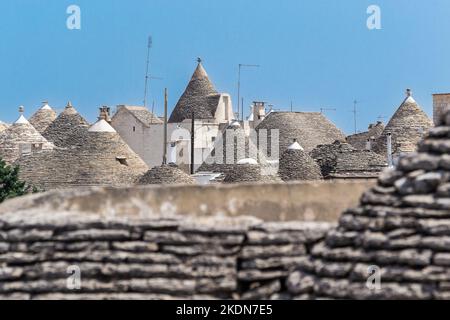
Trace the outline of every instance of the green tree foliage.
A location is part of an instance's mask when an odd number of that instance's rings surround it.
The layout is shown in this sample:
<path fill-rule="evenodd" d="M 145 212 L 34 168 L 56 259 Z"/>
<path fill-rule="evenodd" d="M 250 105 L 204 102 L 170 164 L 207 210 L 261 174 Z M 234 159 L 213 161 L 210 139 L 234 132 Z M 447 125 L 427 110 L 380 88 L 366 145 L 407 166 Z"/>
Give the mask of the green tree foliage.
<path fill-rule="evenodd" d="M 14 167 L 7 165 L 5 161 L 0 158 L 0 203 L 8 199 L 24 195 L 31 192 L 29 191 L 36 191 L 29 186 L 27 186 L 26 182 L 20 181 L 19 176 L 19 167 L 16 166 Z"/>

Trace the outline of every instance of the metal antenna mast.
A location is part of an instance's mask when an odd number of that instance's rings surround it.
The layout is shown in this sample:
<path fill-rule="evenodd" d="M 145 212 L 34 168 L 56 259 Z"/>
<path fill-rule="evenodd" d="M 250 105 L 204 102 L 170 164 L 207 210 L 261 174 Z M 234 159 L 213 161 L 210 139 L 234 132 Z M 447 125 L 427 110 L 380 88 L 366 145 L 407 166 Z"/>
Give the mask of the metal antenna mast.
<path fill-rule="evenodd" d="M 241 113 L 241 106 L 242 108 L 242 116 L 243 114 L 243 106 L 244 105 L 240 106 L 241 100 L 240 96 L 241 84 L 241 70 L 243 67 L 247 67 L 252 68 L 250 67 L 259 68 L 260 66 L 261 65 L 251 64 L 239 64 L 238 67 L 238 103 L 237 114 L 238 118 L 240 113 Z"/>
<path fill-rule="evenodd" d="M 146 69 L 145 83 L 144 94 L 144 107 L 148 106 L 147 105 L 147 101 L 148 83 L 150 78 L 149 75 L 150 57 L 150 53 L 152 46 L 152 38 L 150 35 L 148 38 L 147 54 Z"/>
<path fill-rule="evenodd" d="M 320 113 L 323 114 L 325 110 L 326 111 L 337 111 L 337 110 L 336 108 L 332 108 L 324 107 L 325 108 L 320 108 Z"/>
<path fill-rule="evenodd" d="M 360 102 L 356 100 L 355 99 L 353 103 L 354 105 L 352 112 L 354 115 L 354 133 L 357 134 L 357 104 Z"/>

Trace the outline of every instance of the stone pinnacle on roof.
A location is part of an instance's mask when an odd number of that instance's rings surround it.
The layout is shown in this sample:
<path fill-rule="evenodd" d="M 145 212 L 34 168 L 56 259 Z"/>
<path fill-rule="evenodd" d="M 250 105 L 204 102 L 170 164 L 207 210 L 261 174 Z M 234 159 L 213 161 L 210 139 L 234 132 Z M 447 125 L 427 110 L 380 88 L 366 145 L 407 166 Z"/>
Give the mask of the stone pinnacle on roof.
<path fill-rule="evenodd" d="M 392 138 L 392 151 L 395 156 L 403 153 L 414 152 L 416 149 L 417 144 L 423 137 L 427 130 L 433 126 L 433 122 L 421 108 L 413 98 L 411 89 L 407 89 L 406 93 L 406 97 L 400 106 L 392 117 L 381 135 L 377 140 L 374 147 L 374 151 L 382 155 L 387 155 L 387 134 L 391 132 Z"/>
<path fill-rule="evenodd" d="M 294 139 L 293 143 L 288 147 L 288 150 L 300 150 L 304 151 L 303 147 L 298 143 L 297 139 Z"/>
<path fill-rule="evenodd" d="M 63 112 L 53 121 L 45 131 L 43 135 L 50 141 L 54 143 L 57 147 L 69 147 L 76 143 L 77 137 L 83 136 L 88 130 L 89 125 L 87 121 L 82 117 L 72 105 L 70 101 L 69 101 Z"/>
<path fill-rule="evenodd" d="M 107 132 L 116 133 L 116 131 L 105 119 L 101 119 L 98 121 L 88 129 L 88 132 Z"/>
<path fill-rule="evenodd" d="M 24 116 L 24 106 L 19 106 L 19 117 L 15 122 L 14 124 L 29 124 L 29 122 Z"/>
<path fill-rule="evenodd" d="M 57 115 L 55 111 L 50 107 L 47 101 L 44 101 L 42 107 L 30 118 L 30 122 L 42 135 L 45 131 L 50 125 L 57 117 Z"/>
<path fill-rule="evenodd" d="M 216 112 L 217 106 L 220 99 L 220 94 L 217 92 L 209 78 L 200 60 L 183 94 L 174 109 L 169 119 L 170 124 L 184 121 L 186 119 L 191 119 L 193 112 L 197 119 L 210 119 L 214 117 Z"/>
<path fill-rule="evenodd" d="M 446 107 L 440 120 L 441 125 L 430 129 L 424 140 L 419 144 L 417 152 L 401 156 L 396 168 L 387 170 L 382 173 L 376 185 L 362 196 L 359 206 L 344 212 L 336 229 L 328 233 L 327 238 L 312 249 L 311 257 L 300 266 L 298 271 L 291 274 L 287 283 L 290 292 L 295 296 L 306 298 L 365 299 L 450 299 L 450 293 L 447 280 L 450 272 L 450 154 L 450 108 Z M 379 290 L 372 290 L 366 286 L 371 266 L 375 266 L 381 279 Z"/>

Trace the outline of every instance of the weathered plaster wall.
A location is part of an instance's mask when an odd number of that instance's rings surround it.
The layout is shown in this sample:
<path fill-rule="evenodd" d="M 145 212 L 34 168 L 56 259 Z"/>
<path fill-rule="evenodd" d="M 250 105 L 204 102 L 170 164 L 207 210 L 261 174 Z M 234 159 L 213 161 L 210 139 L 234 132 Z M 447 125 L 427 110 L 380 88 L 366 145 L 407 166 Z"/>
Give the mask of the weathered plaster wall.
<path fill-rule="evenodd" d="M 374 181 L 332 182 L 327 182 L 256 184 L 226 185 L 194 186 L 175 186 L 167 187 L 153 186 L 138 188 L 115 188 L 101 187 L 50 192 L 12 200 L 0 206 L 0 214 L 7 211 L 35 208 L 40 208 L 44 210 L 71 210 L 95 212 L 101 214 L 109 214 L 114 213 L 134 216 L 163 213 L 196 216 L 230 216 L 249 215 L 267 221 L 290 221 L 294 220 L 309 221 L 327 221 L 336 222 L 341 212 L 346 209 L 356 206 L 362 193 L 376 182 Z"/>

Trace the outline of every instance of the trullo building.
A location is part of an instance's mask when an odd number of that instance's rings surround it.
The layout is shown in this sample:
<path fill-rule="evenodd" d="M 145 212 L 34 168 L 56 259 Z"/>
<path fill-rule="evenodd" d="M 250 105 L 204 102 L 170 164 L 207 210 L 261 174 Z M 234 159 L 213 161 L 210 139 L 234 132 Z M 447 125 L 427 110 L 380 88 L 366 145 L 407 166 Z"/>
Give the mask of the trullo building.
<path fill-rule="evenodd" d="M 433 126 L 433 122 L 418 104 L 412 96 L 411 90 L 407 88 L 406 97 L 400 106 L 396 111 L 386 126 L 381 135 L 377 140 L 374 146 L 374 151 L 386 157 L 388 148 L 387 142 L 389 133 L 391 136 L 391 150 L 393 158 L 398 158 L 399 155 L 416 151 L 417 144 L 425 135 L 428 130 Z"/>
<path fill-rule="evenodd" d="M 54 146 L 45 139 L 29 122 L 23 115 L 23 106 L 20 109 L 20 117 L 10 126 L 7 129 L 0 133 L 0 157 L 9 164 L 13 164 L 17 159 L 26 154 L 41 150 L 51 150 Z"/>
<path fill-rule="evenodd" d="M 169 161 L 184 169 L 190 166 L 190 147 L 192 114 L 194 113 L 195 121 L 195 170 L 201 165 L 213 148 L 216 138 L 222 131 L 234 118 L 232 104 L 230 95 L 226 93 L 221 93 L 216 90 L 200 59 L 196 68 L 190 79 L 184 92 L 176 104 L 169 118 L 168 129 L 168 147 Z M 137 107 L 119 106 L 112 118 L 112 125 L 120 135 L 141 158 L 146 162 L 149 167 L 160 166 L 163 154 L 163 146 L 164 124 L 159 118 L 143 107 Z M 169 101 L 171 96 L 169 91 Z"/>
<path fill-rule="evenodd" d="M 283 181 L 297 181 L 314 180 L 318 180 L 322 179 L 322 176 L 319 165 L 306 153 L 301 145 L 295 139 L 292 144 L 284 151 L 280 158 L 279 165 L 279 170 L 278 174 Z"/>

